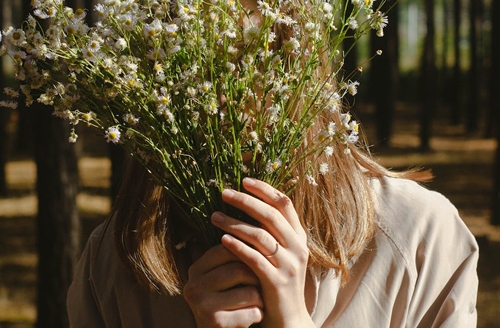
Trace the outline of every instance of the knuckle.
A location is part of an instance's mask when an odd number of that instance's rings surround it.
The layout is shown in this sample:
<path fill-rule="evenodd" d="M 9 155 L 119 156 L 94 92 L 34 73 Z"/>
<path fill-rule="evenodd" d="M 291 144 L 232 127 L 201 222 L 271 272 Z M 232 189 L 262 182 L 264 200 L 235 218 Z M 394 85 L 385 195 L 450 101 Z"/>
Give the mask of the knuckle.
<path fill-rule="evenodd" d="M 304 246 L 298 248 L 295 252 L 295 255 L 300 263 L 303 263 L 308 261 L 310 253 L 310 251 L 306 244 L 302 245 Z"/>
<path fill-rule="evenodd" d="M 247 309 L 248 316 L 251 323 L 256 323 L 260 322 L 263 318 L 263 314 L 262 309 L 261 309 L 257 307 L 252 307 Z"/>
<path fill-rule="evenodd" d="M 258 307 L 251 307 L 250 309 L 249 307 L 249 312 L 252 318 L 258 322 L 259 321 L 263 318 L 263 315 L 262 310 Z"/>
<path fill-rule="evenodd" d="M 270 237 L 269 233 L 262 229 L 256 229 L 250 233 L 250 237 L 257 242 L 262 244 L 266 244 L 270 241 Z"/>
<path fill-rule="evenodd" d="M 184 287 L 182 292 L 185 299 L 188 303 L 194 303 L 198 301 L 201 297 L 199 290 L 200 289 L 196 287 L 196 284 L 189 281 L 188 281 Z"/>
<path fill-rule="evenodd" d="M 227 319 L 224 313 L 222 312 L 214 312 L 208 319 L 213 323 L 212 327 L 221 327 L 221 328 L 226 326 Z"/>
<path fill-rule="evenodd" d="M 298 257 L 301 262 L 307 262 L 309 258 L 310 252 L 308 248 L 302 248 L 301 251 L 298 252 Z"/>
<path fill-rule="evenodd" d="M 240 204 L 244 207 L 254 207 L 253 199 L 249 195 L 245 194 L 242 194 L 240 200 Z"/>
<path fill-rule="evenodd" d="M 242 288 L 244 293 L 245 293 L 245 299 L 246 299 L 250 300 L 252 304 L 256 304 L 258 301 L 260 297 L 260 294 L 258 290 L 255 286 L 249 285 L 246 286 Z"/>
<path fill-rule="evenodd" d="M 244 202 L 248 201 L 248 196 L 250 195 L 242 191 L 234 191 L 233 196 L 232 194 L 232 199 L 237 202 L 240 203 L 244 203 Z"/>
<path fill-rule="evenodd" d="M 291 200 L 288 196 L 277 190 L 275 190 L 275 194 L 274 201 L 277 207 L 282 208 L 293 206 L 293 204 Z"/>
<path fill-rule="evenodd" d="M 185 300 L 190 304 L 200 304 L 207 296 L 207 283 L 197 277 L 189 277 L 187 281 L 182 290 L 182 294 Z"/>
<path fill-rule="evenodd" d="M 194 266 L 195 265 L 191 265 L 190 267 L 189 265 L 188 272 L 188 278 L 190 279 L 195 276 L 195 272 L 196 270 Z"/>
<path fill-rule="evenodd" d="M 231 268 L 231 275 L 235 276 L 233 277 L 238 277 L 239 279 L 240 280 L 244 278 L 250 274 L 250 272 L 247 266 L 244 264 L 240 262 L 234 262 L 234 263 Z"/>

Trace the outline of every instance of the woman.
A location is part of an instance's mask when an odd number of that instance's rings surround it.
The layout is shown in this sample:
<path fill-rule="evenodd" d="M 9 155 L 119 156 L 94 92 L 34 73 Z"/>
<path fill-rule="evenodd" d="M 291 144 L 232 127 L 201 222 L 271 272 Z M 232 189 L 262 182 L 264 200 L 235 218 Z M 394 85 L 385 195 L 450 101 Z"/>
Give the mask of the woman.
<path fill-rule="evenodd" d="M 324 203 L 322 207 L 303 207 L 311 201 L 322 202 L 325 198 L 312 192 L 295 192 L 303 198 L 292 201 L 262 181 L 245 179 L 244 186 L 250 195 L 228 190 L 223 195 L 225 201 L 248 213 L 262 224 L 262 228 L 253 227 L 217 213 L 212 216 L 212 223 L 229 233 L 222 238 L 222 244 L 204 252 L 204 247 L 191 239 L 183 249 L 176 250 L 173 246 L 186 227 L 164 224 L 159 215 L 166 205 L 160 187 L 155 187 L 145 172 L 128 180 L 123 189 L 121 204 L 106 229 L 102 225 L 91 234 L 68 295 L 68 309 L 72 327 L 247 327 L 257 322 L 267 327 L 402 327 L 474 327 L 476 320 L 475 304 L 477 287 L 476 263 L 479 251 L 473 237 L 460 219 L 456 210 L 442 195 L 425 189 L 409 179 L 398 177 L 373 165 L 371 171 L 358 169 L 359 179 L 342 189 L 337 182 L 334 191 L 337 201 Z M 182 295 L 168 295 L 164 286 L 171 285 L 177 272 L 184 287 Z M 335 215 L 354 215 L 358 210 L 363 216 L 347 216 L 343 223 L 334 221 L 344 219 Z M 177 270 L 170 267 L 169 254 L 175 259 Z M 141 280 L 157 289 L 145 289 Z M 120 260 L 120 256 L 127 258 L 128 267 Z M 379 174 L 376 178 L 361 177 Z M 334 207 L 336 211 L 330 210 L 326 205 Z"/>
<path fill-rule="evenodd" d="M 191 227 L 187 226 L 181 218 L 184 213 L 171 202 L 162 189 L 139 164 L 132 162 L 110 219 L 91 234 L 68 294 L 68 311 L 72 327 L 247 327 L 257 323 L 264 327 L 435 327 L 473 327 L 476 320 L 475 302 L 477 287 L 477 245 L 453 206 L 440 194 L 427 190 L 415 183 L 429 178 L 426 172 L 393 173 L 381 167 L 360 149 L 350 144 L 348 152 L 338 151 L 324 158 L 333 174 L 321 176 L 317 186 L 301 180 L 289 198 L 264 182 L 248 178 L 243 181 L 244 193 L 228 189 L 222 195 L 225 202 L 247 213 L 258 223 L 249 225 L 219 212 L 213 213 L 211 222 L 225 232 L 220 245 L 209 248 Z M 256 2 L 243 3 L 249 9 L 256 8 Z M 343 147 L 342 141 L 338 140 L 338 148 Z"/>

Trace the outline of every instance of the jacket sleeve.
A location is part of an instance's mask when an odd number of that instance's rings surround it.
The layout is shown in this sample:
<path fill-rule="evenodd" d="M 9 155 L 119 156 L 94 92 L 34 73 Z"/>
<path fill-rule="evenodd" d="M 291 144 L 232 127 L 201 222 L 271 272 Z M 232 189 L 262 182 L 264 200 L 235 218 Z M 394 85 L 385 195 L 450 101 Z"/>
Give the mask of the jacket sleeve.
<path fill-rule="evenodd" d="M 410 304 L 410 327 L 476 327 L 477 321 L 476 303 L 478 286 L 477 268 L 478 254 L 478 247 L 474 237 L 460 218 L 456 209 L 447 199 L 441 196 L 437 199 L 440 203 L 437 210 L 422 232 L 420 241 L 414 255 L 417 275 L 414 292 Z"/>
<path fill-rule="evenodd" d="M 431 328 L 438 327 L 461 328 L 476 327 L 477 316 L 476 307 L 478 280 L 476 269 L 478 258 L 478 247 L 474 237 L 459 216 L 457 209 L 443 195 L 420 186 L 416 183 L 405 179 L 388 178 L 382 183 L 374 181 L 373 186 L 377 216 L 376 220 L 377 230 L 372 240 L 353 267 L 352 277 L 346 285 L 340 289 L 336 304 L 330 322 L 336 320 L 336 327 L 371 327 L 374 320 L 381 327 Z"/>
<path fill-rule="evenodd" d="M 68 291 L 67 298 L 67 308 L 70 325 L 71 328 L 86 327 L 93 327 L 97 328 L 101 327 L 105 327 L 104 321 L 99 309 L 98 299 L 96 297 L 94 290 L 93 282 L 91 276 L 91 266 L 93 242 L 98 237 L 92 234 L 89 239 L 82 255 L 77 265 L 75 272 L 73 281 Z"/>

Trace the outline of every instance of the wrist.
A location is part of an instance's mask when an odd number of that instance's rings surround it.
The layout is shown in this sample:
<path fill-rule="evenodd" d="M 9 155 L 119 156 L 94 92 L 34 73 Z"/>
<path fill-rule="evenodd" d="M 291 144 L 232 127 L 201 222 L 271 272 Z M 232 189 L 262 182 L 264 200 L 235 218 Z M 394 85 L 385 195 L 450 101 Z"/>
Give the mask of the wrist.
<path fill-rule="evenodd" d="M 307 311 L 304 313 L 296 313 L 293 315 L 287 315 L 282 318 L 283 320 L 280 322 L 273 320 L 266 320 L 265 315 L 262 327 L 283 328 L 317 328 L 313 321 L 308 312 Z"/>
<path fill-rule="evenodd" d="M 295 320 L 291 321 L 283 327 L 290 328 L 316 328 L 316 326 L 311 318 L 307 312 L 307 315 Z"/>

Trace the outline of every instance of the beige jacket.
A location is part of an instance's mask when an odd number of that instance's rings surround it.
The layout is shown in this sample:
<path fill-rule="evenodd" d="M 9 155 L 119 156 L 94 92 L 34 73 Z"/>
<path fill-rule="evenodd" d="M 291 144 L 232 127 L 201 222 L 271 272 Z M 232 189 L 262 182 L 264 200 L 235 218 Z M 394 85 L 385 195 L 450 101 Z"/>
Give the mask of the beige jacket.
<path fill-rule="evenodd" d="M 377 233 L 360 257 L 353 262 L 352 274 L 347 284 L 340 289 L 339 280 L 333 272 L 319 280 L 312 272 L 306 283 L 306 299 L 311 316 L 318 327 L 475 327 L 477 318 L 475 306 L 478 284 L 476 269 L 478 257 L 478 248 L 474 238 L 459 217 L 456 209 L 443 195 L 427 190 L 413 182 L 401 179 L 387 178 L 382 185 L 377 179 L 372 182 L 377 202 Z M 196 327 L 188 306 L 181 296 L 173 297 L 141 289 L 127 270 L 121 264 L 115 251 L 111 232 L 106 236 L 97 253 L 97 245 L 103 229 L 99 226 L 91 235 L 81 259 L 68 294 L 68 311 L 72 327 L 183 327 Z"/>

